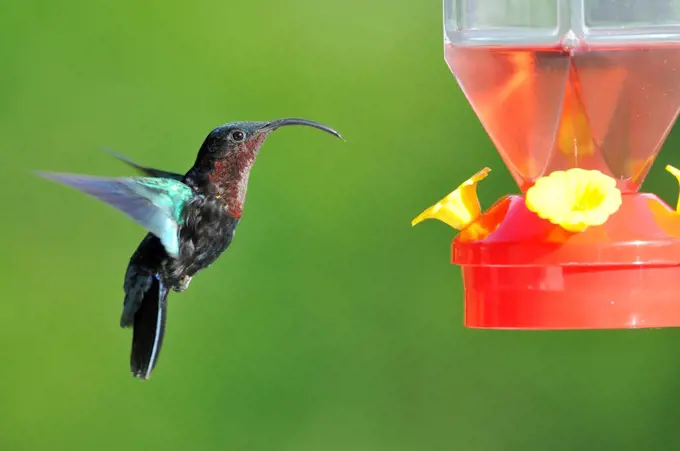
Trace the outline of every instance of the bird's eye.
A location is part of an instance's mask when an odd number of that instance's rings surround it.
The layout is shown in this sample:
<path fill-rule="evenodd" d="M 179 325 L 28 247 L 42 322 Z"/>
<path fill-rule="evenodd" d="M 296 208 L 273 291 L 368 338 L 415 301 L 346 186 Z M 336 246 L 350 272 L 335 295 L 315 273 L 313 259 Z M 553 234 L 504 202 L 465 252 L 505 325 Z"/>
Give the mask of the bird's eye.
<path fill-rule="evenodd" d="M 245 133 L 240 130 L 236 130 L 230 133 L 232 134 L 230 135 L 231 139 L 235 142 L 242 142 L 245 138 Z"/>

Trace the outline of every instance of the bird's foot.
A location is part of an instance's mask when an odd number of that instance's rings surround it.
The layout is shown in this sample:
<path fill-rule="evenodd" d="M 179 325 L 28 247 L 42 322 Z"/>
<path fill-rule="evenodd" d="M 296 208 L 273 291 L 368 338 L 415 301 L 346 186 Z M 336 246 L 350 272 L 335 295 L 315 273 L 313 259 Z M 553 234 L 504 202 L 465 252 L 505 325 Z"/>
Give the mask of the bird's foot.
<path fill-rule="evenodd" d="M 182 292 L 186 290 L 189 286 L 191 282 L 192 278 L 192 277 L 188 276 L 184 276 L 181 280 L 180 278 L 180 282 L 172 287 L 173 291 L 178 292 Z"/>

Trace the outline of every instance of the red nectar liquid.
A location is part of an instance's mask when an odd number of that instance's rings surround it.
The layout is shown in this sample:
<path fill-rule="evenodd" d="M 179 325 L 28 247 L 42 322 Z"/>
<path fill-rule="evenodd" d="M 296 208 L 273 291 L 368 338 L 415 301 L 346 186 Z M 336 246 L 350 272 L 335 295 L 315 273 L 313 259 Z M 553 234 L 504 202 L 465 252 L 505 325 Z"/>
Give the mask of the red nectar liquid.
<path fill-rule="evenodd" d="M 562 48 L 545 48 L 459 47 L 447 43 L 445 53 L 447 63 L 521 189 L 525 191 L 540 177 L 554 171 L 576 167 L 599 170 L 619 180 L 619 188 L 626 192 L 638 191 L 677 116 L 680 103 L 680 47 L 642 47 L 595 49 L 566 51 Z"/>

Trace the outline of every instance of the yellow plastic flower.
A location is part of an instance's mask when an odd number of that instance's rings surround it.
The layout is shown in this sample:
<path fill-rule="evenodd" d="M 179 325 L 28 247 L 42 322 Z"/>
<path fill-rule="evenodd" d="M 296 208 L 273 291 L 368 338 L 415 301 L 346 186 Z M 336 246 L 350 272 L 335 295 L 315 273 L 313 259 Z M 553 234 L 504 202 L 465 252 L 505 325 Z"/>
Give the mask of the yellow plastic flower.
<path fill-rule="evenodd" d="M 412 227 L 427 219 L 437 219 L 458 230 L 462 230 L 474 222 L 481 215 L 481 209 L 476 190 L 477 183 L 487 177 L 491 169 L 485 168 L 475 174 L 447 196 L 431 207 L 425 210 L 412 221 Z"/>
<path fill-rule="evenodd" d="M 675 176 L 678 181 L 679 185 L 680 183 L 680 170 L 670 165 L 666 165 L 665 169 L 674 176 Z M 680 196 L 679 196 L 676 208 L 676 211 L 680 212 Z"/>
<path fill-rule="evenodd" d="M 598 171 L 574 168 L 566 171 L 556 171 L 547 176 L 538 179 L 534 185 L 526 193 L 526 207 L 541 217 L 571 232 L 580 232 L 591 226 L 603 225 L 610 216 L 618 210 L 622 202 L 621 192 L 616 186 L 616 180 Z"/>

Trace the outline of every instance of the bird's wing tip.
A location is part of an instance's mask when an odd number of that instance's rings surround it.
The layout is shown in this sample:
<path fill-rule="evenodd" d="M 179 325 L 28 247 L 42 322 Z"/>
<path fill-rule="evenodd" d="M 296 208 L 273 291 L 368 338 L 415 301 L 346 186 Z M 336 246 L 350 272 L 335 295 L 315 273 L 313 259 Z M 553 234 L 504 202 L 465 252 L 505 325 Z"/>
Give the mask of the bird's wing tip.
<path fill-rule="evenodd" d="M 100 145 L 99 150 L 111 156 L 118 158 L 120 158 L 122 155 L 110 148 L 105 146 L 101 146 Z"/>
<path fill-rule="evenodd" d="M 89 180 L 101 180 L 114 179 L 111 177 L 105 177 L 89 175 L 72 173 L 67 173 L 47 171 L 31 171 L 36 175 L 43 178 L 63 183 L 67 181 L 82 180 L 80 181 Z"/>
<path fill-rule="evenodd" d="M 29 172 L 33 174 L 34 175 L 45 179 L 57 181 L 69 175 L 70 174 L 66 174 L 55 172 L 35 170 Z"/>
<path fill-rule="evenodd" d="M 100 150 L 112 157 L 117 159 L 123 162 L 133 166 L 139 166 L 137 163 L 128 157 L 110 148 L 106 147 L 100 147 Z"/>

